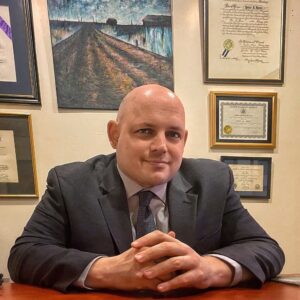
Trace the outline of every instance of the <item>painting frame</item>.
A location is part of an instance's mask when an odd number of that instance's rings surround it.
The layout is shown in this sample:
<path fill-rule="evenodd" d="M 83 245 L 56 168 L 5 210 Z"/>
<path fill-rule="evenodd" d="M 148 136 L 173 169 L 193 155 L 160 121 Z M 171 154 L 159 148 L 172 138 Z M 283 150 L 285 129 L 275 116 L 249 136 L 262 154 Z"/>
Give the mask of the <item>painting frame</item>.
<path fill-rule="evenodd" d="M 228 165 L 231 169 L 233 173 L 234 177 L 234 181 L 235 188 L 241 198 L 266 199 L 270 199 L 271 181 L 272 157 L 250 157 L 228 156 L 221 156 L 220 160 Z"/>
<path fill-rule="evenodd" d="M 270 85 L 282 85 L 284 81 L 285 40 L 286 20 L 286 0 L 278 0 L 272 1 L 272 5 L 267 3 L 256 5 L 252 5 L 250 0 L 243 6 L 227 0 L 214 1 L 210 0 L 203 0 L 203 44 L 204 48 L 203 61 L 204 83 L 219 84 L 247 84 Z M 266 26 L 265 22 L 257 22 L 256 28 L 251 21 L 252 16 L 262 19 L 267 18 L 269 23 Z M 244 15 L 249 12 L 249 24 L 246 16 Z M 255 12 L 254 7 L 258 7 L 260 11 Z M 261 11 L 265 11 L 263 16 Z M 248 33 L 245 27 L 248 27 Z"/>
<path fill-rule="evenodd" d="M 277 93 L 273 92 L 249 92 L 211 91 L 209 95 L 210 117 L 210 148 L 235 148 L 268 149 L 274 149 L 276 145 L 277 107 Z"/>
<path fill-rule="evenodd" d="M 41 105 L 40 97 L 37 66 L 35 50 L 34 36 L 31 9 L 31 1 L 25 0 L 18 0 L 14 1 L 4 0 L 0 0 L 0 5 L 4 11 L 4 9 L 8 9 L 9 13 L 10 24 L 0 16 L 3 32 L 6 32 L 6 38 L 11 39 L 13 45 L 13 49 L 11 55 L 14 67 L 8 70 L 10 72 L 15 72 L 15 81 L 6 80 L 0 81 L 0 103 L 11 103 L 34 104 Z M 7 60 L 4 56 L 4 61 L 8 61 Z"/>
<path fill-rule="evenodd" d="M 134 88 L 146 84 L 160 84 L 174 91 L 173 55 L 172 0 L 157 1 L 147 0 L 133 2 L 129 0 L 123 1 L 121 6 L 119 1 L 110 1 L 100 0 L 87 2 L 83 0 L 65 1 L 59 5 L 56 0 L 47 0 L 56 90 L 57 106 L 61 109 L 117 110 L 123 98 Z"/>
<path fill-rule="evenodd" d="M 1 146 L 0 153 L 0 198 L 38 198 L 38 191 L 36 167 L 33 136 L 32 131 L 32 120 L 30 114 L 4 113 L 0 113 L 0 142 Z"/>

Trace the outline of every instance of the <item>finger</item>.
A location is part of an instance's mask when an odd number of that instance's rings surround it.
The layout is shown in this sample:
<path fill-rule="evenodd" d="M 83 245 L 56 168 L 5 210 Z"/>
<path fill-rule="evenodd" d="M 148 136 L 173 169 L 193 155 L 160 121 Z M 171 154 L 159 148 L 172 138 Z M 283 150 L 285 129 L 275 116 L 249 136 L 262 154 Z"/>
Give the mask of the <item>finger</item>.
<path fill-rule="evenodd" d="M 169 230 L 168 235 L 174 238 L 176 238 L 176 233 L 174 231 L 170 231 Z"/>
<path fill-rule="evenodd" d="M 129 286 L 125 284 L 122 288 L 124 290 L 141 290 L 146 289 L 153 290 L 157 290 L 157 285 L 161 283 L 162 281 L 158 279 L 154 279 L 150 280 L 145 278 L 135 278 L 134 281 L 130 281 L 135 283 L 133 284 L 135 285 L 129 285 Z"/>
<path fill-rule="evenodd" d="M 192 261 L 186 256 L 178 256 L 176 257 L 172 257 L 152 266 L 141 269 L 140 271 L 143 275 L 145 277 L 149 279 L 157 278 L 161 278 L 166 275 L 171 274 L 175 274 L 178 271 L 185 271 L 193 268 L 194 266 Z"/>
<path fill-rule="evenodd" d="M 158 230 L 156 230 L 136 240 L 131 243 L 131 246 L 135 248 L 148 247 L 153 246 L 162 242 L 167 241 L 173 241 L 177 240 L 173 237 L 172 236 L 173 234 L 170 235 L 162 232 Z"/>
<path fill-rule="evenodd" d="M 182 273 L 182 274 L 177 276 L 172 279 L 171 280 L 160 283 L 157 287 L 158 291 L 163 292 L 167 292 L 175 289 L 184 288 L 189 288 L 194 286 L 194 282 L 195 278 L 193 274 L 193 271 L 187 271 L 189 272 Z"/>
<path fill-rule="evenodd" d="M 135 254 L 135 259 L 140 263 L 142 263 L 150 261 L 157 261 L 162 259 L 163 260 L 168 257 L 172 257 L 179 256 L 187 254 L 187 253 L 189 249 L 183 244 L 178 241 L 172 242 L 174 241 L 170 242 L 163 242 L 161 243 L 148 248 Z"/>

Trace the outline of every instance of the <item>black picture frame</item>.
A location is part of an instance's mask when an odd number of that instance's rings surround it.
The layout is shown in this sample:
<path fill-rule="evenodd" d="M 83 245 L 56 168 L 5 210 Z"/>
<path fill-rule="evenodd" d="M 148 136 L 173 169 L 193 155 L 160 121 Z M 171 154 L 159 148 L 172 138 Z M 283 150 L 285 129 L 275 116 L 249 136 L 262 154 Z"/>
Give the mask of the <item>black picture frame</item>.
<path fill-rule="evenodd" d="M 274 149 L 276 145 L 277 106 L 277 93 L 271 92 L 247 92 L 211 91 L 209 96 L 210 106 L 210 148 L 229 148 Z"/>
<path fill-rule="evenodd" d="M 282 85 L 284 81 L 285 34 L 286 26 L 286 0 L 275 0 L 264 3 L 253 2 L 249 1 L 246 3 L 223 0 L 202 0 L 203 10 L 203 72 L 204 74 L 203 79 L 204 83 L 213 84 L 247 84 L 270 85 Z M 259 22 L 254 23 L 252 18 L 257 18 Z M 269 55 L 268 51 L 273 51 Z"/>
<path fill-rule="evenodd" d="M 1 145 L 0 152 L 0 198 L 38 198 L 38 193 L 37 180 L 32 129 L 31 116 L 26 114 L 0 113 L 0 141 Z"/>
<path fill-rule="evenodd" d="M 252 198 L 269 199 L 270 197 L 271 177 L 272 157 L 248 157 L 226 156 L 221 156 L 220 160 L 230 166 L 233 172 L 236 191 L 238 192 L 241 198 Z"/>
<path fill-rule="evenodd" d="M 15 72 L 15 81 L 4 80 L 0 82 L 0 102 L 9 103 L 37 104 L 41 104 L 40 99 L 37 65 L 36 60 L 33 29 L 31 11 L 31 1 L 27 0 L 0 0 L 0 4 L 4 9 L 8 7 L 10 24 L 5 19 L 1 18 L 2 33 L 6 34 L 5 38 L 11 39 L 13 46 L 13 56 L 14 66 L 11 72 Z"/>

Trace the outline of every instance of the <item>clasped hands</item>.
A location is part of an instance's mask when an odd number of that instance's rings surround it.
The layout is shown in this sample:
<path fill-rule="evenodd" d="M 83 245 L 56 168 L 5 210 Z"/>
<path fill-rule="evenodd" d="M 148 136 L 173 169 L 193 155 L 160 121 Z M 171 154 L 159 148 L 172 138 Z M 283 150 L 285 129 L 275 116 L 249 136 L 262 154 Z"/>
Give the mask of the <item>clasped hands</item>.
<path fill-rule="evenodd" d="M 136 290 L 147 289 L 162 292 L 166 292 L 181 288 L 197 288 L 202 289 L 210 287 L 218 287 L 229 286 L 232 279 L 233 271 L 231 266 L 216 257 L 208 256 L 201 256 L 190 247 L 175 238 L 175 233 L 171 231 L 167 234 L 156 230 L 132 242 L 131 248 L 117 256 L 99 258 L 92 266 L 88 274 L 85 282 L 86 286 L 93 288 L 104 288 L 124 290 Z"/>

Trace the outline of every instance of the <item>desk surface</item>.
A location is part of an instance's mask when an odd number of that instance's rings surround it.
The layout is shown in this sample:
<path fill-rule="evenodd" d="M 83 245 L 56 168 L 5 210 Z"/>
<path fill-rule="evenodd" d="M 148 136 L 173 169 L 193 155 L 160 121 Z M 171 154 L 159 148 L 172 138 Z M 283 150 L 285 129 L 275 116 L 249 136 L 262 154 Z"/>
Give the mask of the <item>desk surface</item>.
<path fill-rule="evenodd" d="M 0 299 L 19 300 L 47 300 L 70 299 L 74 300 L 78 299 L 83 300 L 95 299 L 102 300 L 125 300 L 138 298 L 139 299 L 163 299 L 168 300 L 168 299 L 201 300 L 213 299 L 214 300 L 248 300 L 252 299 L 259 300 L 300 300 L 300 287 L 281 283 L 268 282 L 260 289 L 256 289 L 240 287 L 224 289 L 201 291 L 194 295 L 178 297 L 171 297 L 145 296 L 139 295 L 135 296 L 132 294 L 95 292 L 75 293 L 64 294 L 54 290 L 12 283 L 4 283 L 0 289 Z"/>

